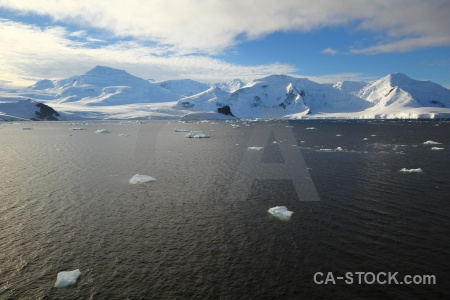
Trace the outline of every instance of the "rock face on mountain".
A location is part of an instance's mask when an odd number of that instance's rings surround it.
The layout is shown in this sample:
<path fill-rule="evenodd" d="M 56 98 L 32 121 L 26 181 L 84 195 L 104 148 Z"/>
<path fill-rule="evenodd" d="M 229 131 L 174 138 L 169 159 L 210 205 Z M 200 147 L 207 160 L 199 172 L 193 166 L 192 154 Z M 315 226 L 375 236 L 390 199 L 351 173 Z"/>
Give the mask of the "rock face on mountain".
<path fill-rule="evenodd" d="M 39 111 L 35 111 L 36 116 L 37 117 L 32 119 L 34 120 L 41 120 L 54 121 L 58 121 L 57 117 L 60 117 L 60 114 L 58 113 L 51 107 L 42 103 L 37 103 L 36 106 L 37 107 L 39 108 Z"/>
<path fill-rule="evenodd" d="M 235 117 L 232 113 L 230 107 L 227 105 L 223 107 L 219 107 L 218 110 L 218 112 L 225 115 L 229 115 Z"/>

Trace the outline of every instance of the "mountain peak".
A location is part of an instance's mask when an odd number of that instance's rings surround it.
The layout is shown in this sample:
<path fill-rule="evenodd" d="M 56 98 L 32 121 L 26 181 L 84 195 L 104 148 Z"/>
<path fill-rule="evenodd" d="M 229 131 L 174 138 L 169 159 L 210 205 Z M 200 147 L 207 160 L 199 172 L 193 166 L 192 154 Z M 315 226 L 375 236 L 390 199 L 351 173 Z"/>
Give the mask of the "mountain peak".
<path fill-rule="evenodd" d="M 130 75 L 130 74 L 123 70 L 116 69 L 104 66 L 97 66 L 85 73 L 85 75 L 104 76 L 109 76 L 126 75 Z"/>

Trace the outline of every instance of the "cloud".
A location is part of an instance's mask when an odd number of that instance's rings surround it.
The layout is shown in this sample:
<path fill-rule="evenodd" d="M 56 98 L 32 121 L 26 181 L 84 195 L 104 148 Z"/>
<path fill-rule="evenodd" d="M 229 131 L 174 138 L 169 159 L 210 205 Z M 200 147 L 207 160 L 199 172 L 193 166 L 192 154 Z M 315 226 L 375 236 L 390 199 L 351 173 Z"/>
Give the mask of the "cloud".
<path fill-rule="evenodd" d="M 81 26 L 104 30 L 118 37 L 130 37 L 143 41 L 152 41 L 164 45 L 170 45 L 181 51 L 193 53 L 217 53 L 246 40 L 257 39 L 274 32 L 291 30 L 306 31 L 328 27 L 351 25 L 354 29 L 376 32 L 386 37 L 384 43 L 353 50 L 354 53 L 376 53 L 394 51 L 408 51 L 419 48 L 450 44 L 448 29 L 450 25 L 450 2 L 446 0 L 373 0 L 369 1 L 351 0 L 344 1 L 324 0 L 307 1 L 291 0 L 229 0 L 225 1 L 213 0 L 127 0 L 94 1 L 86 0 L 0 0 L 0 6 L 24 13 L 31 13 L 48 16 L 57 21 L 77 24 Z"/>
<path fill-rule="evenodd" d="M 228 63 L 205 55 L 180 55 L 174 52 L 170 46 L 158 46 L 151 47 L 136 41 L 120 41 L 115 43 L 98 46 L 97 40 L 94 39 L 94 47 L 88 34 L 81 32 L 74 34 L 61 27 L 50 27 L 44 28 L 0 19 L 0 39 L 2 43 L 0 50 L 0 66 L 2 70 L 0 74 L 0 80 L 3 84 L 12 82 L 20 86 L 32 84 L 41 79 L 64 78 L 83 73 L 99 64 L 126 70 L 137 76 L 149 79 L 163 80 L 167 79 L 188 78 L 205 82 L 214 82 L 238 78 L 248 80 L 273 74 L 292 74 L 296 72 L 295 68 L 289 65 L 277 63 L 253 66 L 245 66 Z M 71 40 L 75 36 L 77 40 Z"/>
<path fill-rule="evenodd" d="M 322 50 L 321 53 L 331 55 L 335 55 L 339 53 L 338 51 L 331 48 L 326 48 Z"/>

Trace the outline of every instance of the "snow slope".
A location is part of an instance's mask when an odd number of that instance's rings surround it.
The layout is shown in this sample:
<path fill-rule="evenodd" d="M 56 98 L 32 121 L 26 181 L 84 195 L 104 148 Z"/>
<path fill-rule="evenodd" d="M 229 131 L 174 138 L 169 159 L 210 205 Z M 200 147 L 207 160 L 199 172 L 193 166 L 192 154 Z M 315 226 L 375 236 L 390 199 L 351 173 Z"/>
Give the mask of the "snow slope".
<path fill-rule="evenodd" d="M 158 85 L 163 88 L 168 90 L 173 93 L 177 94 L 181 97 L 191 96 L 205 91 L 209 89 L 210 85 L 203 83 L 198 82 L 190 79 L 182 79 L 180 80 L 169 80 L 165 81 L 157 82 Z"/>

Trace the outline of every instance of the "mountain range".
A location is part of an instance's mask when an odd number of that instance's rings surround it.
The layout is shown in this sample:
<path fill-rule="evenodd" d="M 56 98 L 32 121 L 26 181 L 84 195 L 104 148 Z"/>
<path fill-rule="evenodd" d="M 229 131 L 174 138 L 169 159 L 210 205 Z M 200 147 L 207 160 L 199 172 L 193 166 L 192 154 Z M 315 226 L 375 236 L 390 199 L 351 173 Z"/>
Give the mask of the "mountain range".
<path fill-rule="evenodd" d="M 34 118 L 37 111 L 29 112 L 21 100 L 36 103 L 43 103 L 47 106 L 53 108 L 61 115 L 58 119 L 129 119 L 152 118 L 177 118 L 190 113 L 217 112 L 218 108 L 229 106 L 233 114 L 239 118 L 284 118 L 288 119 L 311 118 L 450 118 L 450 90 L 432 82 L 415 80 L 402 73 L 391 74 L 369 83 L 348 81 L 343 81 L 332 84 L 321 84 L 308 79 L 282 75 L 272 75 L 246 83 L 238 79 L 223 83 L 207 84 L 188 79 L 160 81 L 150 81 L 132 75 L 124 71 L 102 66 L 98 66 L 83 74 L 59 80 L 42 80 L 27 88 L 19 90 L 0 90 L 0 119 L 12 120 Z"/>

